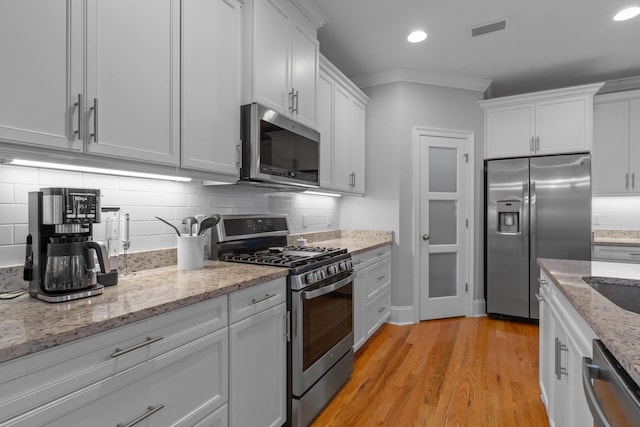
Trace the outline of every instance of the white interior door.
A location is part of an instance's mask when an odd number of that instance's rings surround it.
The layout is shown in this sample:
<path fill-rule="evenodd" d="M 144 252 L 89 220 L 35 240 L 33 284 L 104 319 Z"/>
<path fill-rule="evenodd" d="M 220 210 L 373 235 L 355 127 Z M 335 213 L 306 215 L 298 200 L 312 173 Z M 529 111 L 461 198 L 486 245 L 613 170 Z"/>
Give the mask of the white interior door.
<path fill-rule="evenodd" d="M 420 248 L 419 252 L 420 320 L 466 315 L 467 311 L 469 252 L 468 248 L 469 242 L 467 225 L 469 216 L 467 203 L 469 188 L 467 173 L 468 137 L 453 137 L 434 134 L 420 134 L 418 138 L 419 162 L 419 216 Z"/>

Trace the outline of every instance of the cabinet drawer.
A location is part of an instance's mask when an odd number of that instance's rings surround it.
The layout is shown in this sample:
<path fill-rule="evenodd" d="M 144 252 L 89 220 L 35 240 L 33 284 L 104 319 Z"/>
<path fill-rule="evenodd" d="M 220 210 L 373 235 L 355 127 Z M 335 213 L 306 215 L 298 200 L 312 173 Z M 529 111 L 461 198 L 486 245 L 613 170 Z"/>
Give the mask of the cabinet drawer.
<path fill-rule="evenodd" d="M 388 260 L 381 261 L 371 266 L 371 269 L 366 272 L 365 284 L 366 300 L 369 301 L 373 298 L 385 288 L 390 285 L 391 263 L 389 258 Z"/>
<path fill-rule="evenodd" d="M 142 416 L 148 415 L 139 425 L 146 426 L 162 425 L 167 426 L 193 426 L 226 402 L 228 398 L 228 329 L 223 329 L 168 352 L 40 407 L 35 410 L 2 424 L 2 427 L 45 425 L 52 427 L 82 427 L 90 425 L 94 427 L 126 425 Z"/>
<path fill-rule="evenodd" d="M 8 418 L 19 414 L 82 388 L 211 333 L 226 327 L 228 322 L 227 295 L 160 315 L 43 351 L 39 352 L 0 364 L 0 422 Z"/>
<path fill-rule="evenodd" d="M 264 310 L 275 306 L 286 301 L 286 278 L 280 278 L 257 285 L 229 294 L 229 313 L 230 323 L 235 323 L 240 320 L 244 319 Z"/>
<path fill-rule="evenodd" d="M 388 288 L 375 298 L 365 305 L 365 323 L 367 336 L 369 336 L 375 332 L 390 316 L 390 289 Z"/>
<path fill-rule="evenodd" d="M 206 417 L 198 423 L 193 426 L 195 427 L 228 427 L 228 403 L 225 403 L 224 405 L 211 414 Z"/>
<path fill-rule="evenodd" d="M 387 245 L 382 247 L 378 248 L 362 253 L 354 255 L 352 259 L 354 268 L 358 271 L 383 259 L 390 257 L 391 253 L 391 245 Z"/>
<path fill-rule="evenodd" d="M 609 261 L 633 263 L 640 263 L 640 247 L 627 247 L 605 246 L 594 245 L 593 248 L 593 257 L 594 261 Z"/>

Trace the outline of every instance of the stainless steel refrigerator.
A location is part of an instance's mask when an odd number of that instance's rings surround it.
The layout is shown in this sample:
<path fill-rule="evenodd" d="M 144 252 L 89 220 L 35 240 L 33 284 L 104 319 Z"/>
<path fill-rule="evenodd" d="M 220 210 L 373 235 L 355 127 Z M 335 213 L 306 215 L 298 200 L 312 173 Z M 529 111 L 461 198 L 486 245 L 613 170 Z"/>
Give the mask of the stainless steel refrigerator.
<path fill-rule="evenodd" d="M 487 314 L 532 319 L 539 319 L 538 301 L 535 296 L 538 291 L 539 266 L 535 263 L 537 258 L 549 258 L 579 260 L 591 260 L 591 171 L 589 154 L 576 154 L 486 161 L 486 292 Z"/>

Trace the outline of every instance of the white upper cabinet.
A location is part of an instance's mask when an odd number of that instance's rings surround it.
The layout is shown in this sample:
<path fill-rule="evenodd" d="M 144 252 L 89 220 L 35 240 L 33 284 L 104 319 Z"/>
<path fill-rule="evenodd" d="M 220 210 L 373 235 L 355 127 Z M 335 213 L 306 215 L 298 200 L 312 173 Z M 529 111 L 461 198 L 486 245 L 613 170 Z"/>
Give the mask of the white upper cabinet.
<path fill-rule="evenodd" d="M 603 95 L 595 97 L 594 114 L 594 136 L 592 156 L 592 194 L 638 194 L 640 190 L 640 90 Z"/>
<path fill-rule="evenodd" d="M 320 64 L 317 106 L 318 116 L 318 129 L 321 135 L 321 187 L 346 193 L 365 194 L 365 122 L 366 104 L 369 98 L 325 58 L 321 56 Z"/>
<path fill-rule="evenodd" d="M 235 0 L 183 0 L 182 5 L 182 50 L 181 137 L 181 163 L 183 167 L 238 176 L 240 116 L 240 62 L 240 4 Z"/>
<path fill-rule="evenodd" d="M 82 89 L 82 2 L 78 0 L 21 0 L 0 2 L 0 50 L 2 57 L 0 88 L 0 140 L 61 149 L 82 151 L 82 140 L 73 132 L 78 130 L 79 110 L 75 104 Z"/>
<path fill-rule="evenodd" d="M 480 105 L 485 109 L 485 158 L 501 158 L 579 152 L 587 152 L 591 150 L 593 129 L 593 95 L 603 86 L 599 84 L 588 85 L 480 101 Z"/>
<path fill-rule="evenodd" d="M 243 30 L 246 37 L 243 48 L 244 61 L 247 65 L 243 71 L 243 103 L 257 102 L 312 128 L 316 129 L 316 99 L 319 47 L 317 39 L 317 28 L 289 0 L 252 0 L 246 2 L 243 8 Z"/>
<path fill-rule="evenodd" d="M 180 116 L 180 0 L 113 0 L 107 1 L 87 0 L 87 78 L 85 136 L 87 152 L 164 164 L 177 165 L 179 160 Z"/>

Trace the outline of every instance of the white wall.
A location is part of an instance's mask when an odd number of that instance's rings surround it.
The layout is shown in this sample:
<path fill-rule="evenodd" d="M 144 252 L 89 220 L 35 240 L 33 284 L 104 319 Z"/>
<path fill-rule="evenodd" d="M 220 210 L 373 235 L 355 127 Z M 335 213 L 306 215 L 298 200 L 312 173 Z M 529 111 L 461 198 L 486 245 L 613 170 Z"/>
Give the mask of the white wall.
<path fill-rule="evenodd" d="M 476 229 L 475 244 L 475 286 L 474 295 L 478 298 L 483 298 L 483 208 L 483 112 L 477 101 L 484 97 L 481 92 L 410 83 L 399 82 L 364 89 L 371 100 L 367 106 L 366 145 L 366 196 L 362 198 L 345 197 L 341 205 L 341 226 L 348 229 L 359 225 L 367 229 L 391 230 L 395 231 L 392 265 L 393 283 L 392 306 L 413 306 L 413 282 L 418 279 L 413 277 L 413 244 L 420 232 L 413 230 L 413 128 L 417 126 L 474 132 L 476 147 L 475 170 L 475 191 L 476 195 L 475 218 Z"/>
<path fill-rule="evenodd" d="M 182 218 L 198 214 L 274 213 L 284 213 L 288 215 L 291 232 L 296 233 L 340 229 L 339 199 L 323 196 L 288 193 L 271 194 L 259 193 L 239 187 L 228 187 L 224 189 L 202 186 L 199 180 L 187 183 L 92 174 L 0 165 L 0 267 L 23 264 L 24 260 L 25 240 L 27 233 L 28 191 L 36 191 L 42 187 L 75 187 L 101 189 L 103 207 L 112 206 L 121 207 L 121 214 L 130 213 L 131 247 L 130 251 L 134 252 L 176 247 L 175 232 L 153 217 L 159 216 L 181 227 Z M 95 226 L 96 239 L 104 237 L 104 223 Z M 307 228 L 303 227 L 303 215 L 306 215 Z"/>
<path fill-rule="evenodd" d="M 602 229 L 621 230 L 640 230 L 640 196 L 594 196 L 592 200 L 592 230 Z"/>

